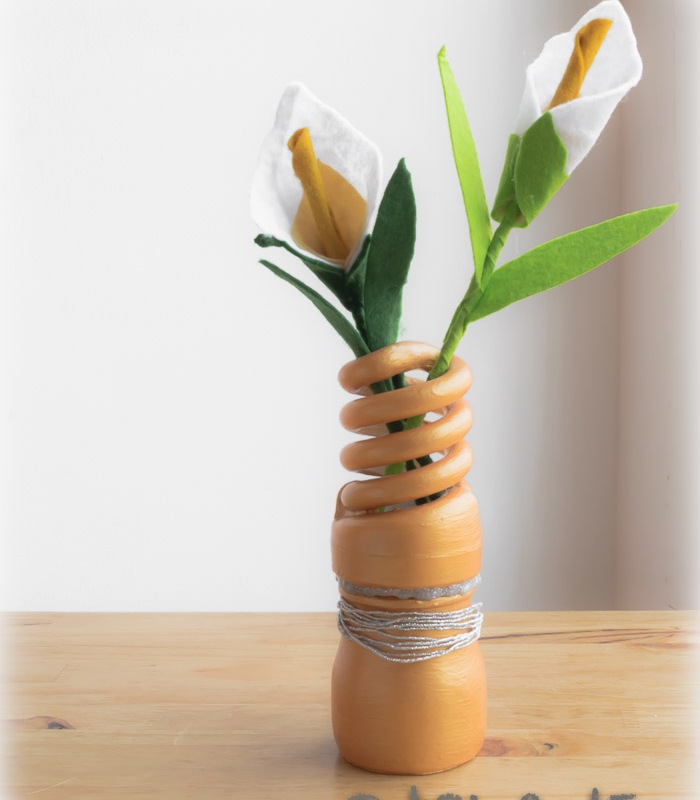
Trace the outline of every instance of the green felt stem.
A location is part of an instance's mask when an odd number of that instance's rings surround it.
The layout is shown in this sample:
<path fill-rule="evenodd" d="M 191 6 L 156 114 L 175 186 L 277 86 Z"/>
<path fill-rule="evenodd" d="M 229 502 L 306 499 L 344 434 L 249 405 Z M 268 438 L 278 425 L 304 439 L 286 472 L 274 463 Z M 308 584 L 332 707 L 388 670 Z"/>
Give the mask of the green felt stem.
<path fill-rule="evenodd" d="M 494 233 L 486 254 L 482 272 L 482 286 L 478 286 L 476 280 L 473 278 L 463 299 L 456 309 L 445 336 L 439 356 L 428 376 L 428 381 L 438 377 L 447 370 L 458 345 L 465 333 L 470 320 L 471 313 L 480 300 L 495 268 L 497 260 L 518 215 L 518 206 L 513 202 L 505 213 L 502 220 Z"/>
<path fill-rule="evenodd" d="M 517 204 L 512 202 L 507 208 L 499 225 L 493 235 L 486 254 L 482 271 L 481 286 L 477 284 L 475 276 L 473 276 L 465 296 L 457 307 L 444 338 L 440 353 L 426 380 L 433 380 L 446 372 L 458 345 L 466 331 L 473 311 L 479 303 L 487 287 L 496 266 L 498 257 L 520 213 Z M 419 415 L 406 420 L 405 429 L 418 428 L 422 423 L 425 415 Z"/>
<path fill-rule="evenodd" d="M 431 380 L 443 374 L 447 370 L 458 345 L 466 330 L 473 311 L 479 303 L 495 269 L 498 257 L 506 242 L 508 236 L 515 224 L 520 212 L 517 204 L 513 202 L 507 208 L 501 221 L 492 238 L 486 253 L 481 276 L 481 286 L 477 284 L 476 276 L 473 276 L 466 294 L 456 310 L 446 333 L 440 353 L 426 380 Z M 403 429 L 407 430 L 419 427 L 424 419 L 424 415 L 417 415 L 406 420 Z M 391 464 L 385 470 L 386 475 L 396 474 L 403 471 L 404 464 Z M 432 496 L 428 500 L 436 499 L 444 494 L 441 492 Z M 426 502 L 426 498 L 421 498 L 421 502 Z"/>
<path fill-rule="evenodd" d="M 399 462 L 392 464 L 385 466 L 385 476 L 395 475 L 403 472 L 406 467 L 406 462 Z M 404 427 L 405 430 L 405 424 Z"/>

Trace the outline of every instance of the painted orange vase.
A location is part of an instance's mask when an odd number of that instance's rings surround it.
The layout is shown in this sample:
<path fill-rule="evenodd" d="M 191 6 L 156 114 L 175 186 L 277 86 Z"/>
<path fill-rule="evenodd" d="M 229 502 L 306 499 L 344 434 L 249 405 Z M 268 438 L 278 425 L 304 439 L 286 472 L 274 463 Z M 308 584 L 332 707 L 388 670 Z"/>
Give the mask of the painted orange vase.
<path fill-rule="evenodd" d="M 373 395 L 368 386 L 417 369 L 429 373 L 439 351 L 423 343 L 405 342 L 386 347 L 345 365 L 338 376 L 343 389 L 362 396 L 343 407 L 340 421 L 348 430 L 368 436 L 345 447 L 340 458 L 346 468 L 372 477 L 346 484 L 339 492 L 332 532 L 332 557 L 341 597 L 353 610 L 397 613 L 454 611 L 470 608 L 480 569 L 482 545 L 477 501 L 464 478 L 472 463 L 471 449 L 464 439 L 473 418 L 464 396 L 471 383 L 470 369 L 456 356 L 445 374 L 431 381 L 409 377 L 405 388 Z M 426 774 L 451 769 L 475 757 L 484 742 L 486 719 L 486 677 L 478 641 L 426 660 L 399 662 L 385 658 L 353 639 L 342 635 L 332 673 L 332 716 L 334 737 L 345 760 L 369 771 L 394 774 Z M 415 460 L 430 454 L 434 462 L 392 475 L 384 475 L 386 465 Z M 424 414 L 428 416 L 419 428 L 390 433 L 386 424 Z M 455 631 L 426 629 L 422 634 L 437 640 L 453 635 Z"/>

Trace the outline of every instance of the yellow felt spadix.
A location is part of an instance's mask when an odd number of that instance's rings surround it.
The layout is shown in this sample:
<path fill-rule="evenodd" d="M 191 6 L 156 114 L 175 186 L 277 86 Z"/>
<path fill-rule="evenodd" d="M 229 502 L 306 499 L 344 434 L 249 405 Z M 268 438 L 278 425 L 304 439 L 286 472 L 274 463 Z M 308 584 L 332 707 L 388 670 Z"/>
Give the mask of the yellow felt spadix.
<path fill-rule="evenodd" d="M 289 138 L 288 146 L 292 153 L 292 165 L 295 173 L 302 185 L 304 192 L 291 230 L 294 241 L 303 248 L 318 254 L 328 260 L 343 266 L 355 248 L 364 230 L 367 208 L 367 202 L 348 181 L 336 171 L 316 158 L 309 130 L 302 127 Z"/>
<path fill-rule="evenodd" d="M 612 20 L 597 18 L 588 23 L 577 32 L 572 53 L 563 77 L 546 111 L 578 97 L 585 77 L 595 58 L 612 24 Z"/>
<path fill-rule="evenodd" d="M 301 183 L 308 201 L 326 256 L 335 259 L 345 259 L 349 251 L 338 229 L 327 197 L 318 162 L 316 158 L 308 128 L 303 128 L 296 131 L 289 140 L 288 145 L 292 153 L 292 163 L 294 171 Z"/>

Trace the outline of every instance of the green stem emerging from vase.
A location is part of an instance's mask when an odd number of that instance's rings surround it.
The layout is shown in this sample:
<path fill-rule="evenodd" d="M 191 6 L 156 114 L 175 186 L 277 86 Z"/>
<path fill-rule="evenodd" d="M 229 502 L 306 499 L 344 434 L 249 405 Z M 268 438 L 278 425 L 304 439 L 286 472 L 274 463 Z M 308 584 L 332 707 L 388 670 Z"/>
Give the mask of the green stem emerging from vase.
<path fill-rule="evenodd" d="M 496 267 L 497 260 L 510 232 L 514 226 L 520 212 L 517 204 L 513 202 L 507 208 L 501 221 L 494 233 L 486 253 L 482 272 L 481 287 L 477 283 L 476 279 L 473 275 L 467 291 L 455 312 L 445 335 L 440 353 L 427 378 L 428 381 L 438 377 L 447 371 L 459 343 L 466 332 L 472 313 L 482 298 L 490 278 Z M 406 420 L 405 429 L 417 428 L 423 421 L 425 415 L 419 415 Z M 386 470 L 393 470 L 396 465 L 392 465 Z"/>

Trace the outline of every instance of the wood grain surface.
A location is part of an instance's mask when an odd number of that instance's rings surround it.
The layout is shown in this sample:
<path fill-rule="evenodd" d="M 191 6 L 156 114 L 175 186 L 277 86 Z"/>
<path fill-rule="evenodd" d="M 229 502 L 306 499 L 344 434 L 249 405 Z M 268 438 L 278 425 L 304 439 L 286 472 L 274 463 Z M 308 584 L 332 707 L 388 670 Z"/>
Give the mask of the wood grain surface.
<path fill-rule="evenodd" d="M 13 614 L 6 618 L 8 674 L 8 798 L 38 797 L 42 800 L 174 800 L 265 799 L 344 800 L 363 793 L 384 800 L 435 800 L 441 793 L 479 800 L 583 800 L 630 796 L 660 800 L 700 797 L 698 757 L 699 637 L 697 613 L 673 612 L 540 612 L 487 614 L 482 640 L 489 680 L 489 720 L 486 744 L 477 759 L 452 771 L 420 778 L 370 774 L 349 766 L 338 756 L 331 734 L 329 711 L 330 673 L 338 636 L 332 614 Z"/>

